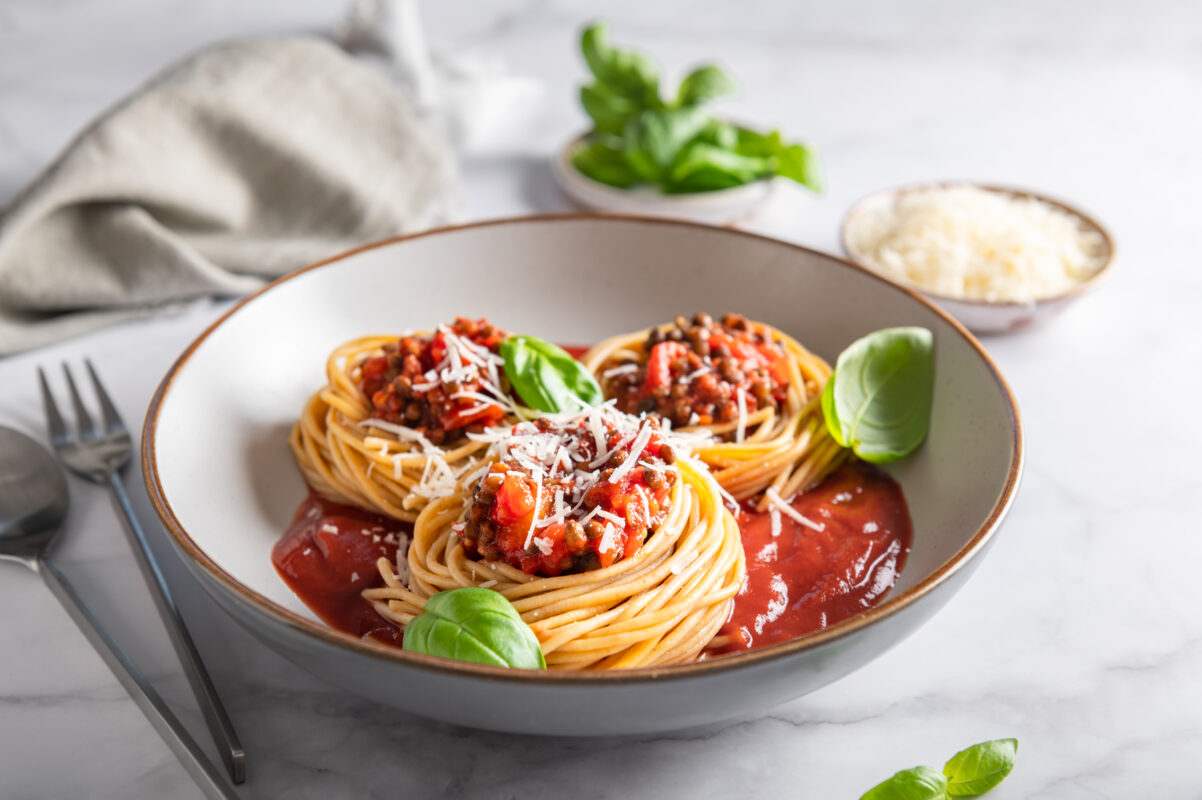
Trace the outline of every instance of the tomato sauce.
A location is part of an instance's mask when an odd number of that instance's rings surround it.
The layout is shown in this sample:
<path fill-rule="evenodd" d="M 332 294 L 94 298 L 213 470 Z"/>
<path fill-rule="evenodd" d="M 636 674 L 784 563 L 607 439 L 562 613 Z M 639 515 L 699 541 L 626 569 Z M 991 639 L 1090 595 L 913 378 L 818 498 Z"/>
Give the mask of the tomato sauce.
<path fill-rule="evenodd" d="M 573 358 L 580 361 L 583 357 L 591 348 L 590 346 L 575 345 L 569 344 L 558 345 Z"/>
<path fill-rule="evenodd" d="M 738 519 L 748 567 L 746 584 L 735 600 L 732 616 L 719 633 L 731 640 L 723 652 L 736 652 L 786 641 L 827 627 L 875 605 L 894 585 L 908 554 L 912 537 L 911 521 L 901 489 L 882 469 L 855 460 L 844 464 L 818 486 L 795 498 L 790 505 L 800 514 L 824 527 L 817 532 L 782 513 L 780 535 L 773 537 L 770 514 L 744 509 Z"/>
<path fill-rule="evenodd" d="M 409 532 L 406 524 L 381 515 L 329 501 L 312 491 L 295 513 L 292 524 L 273 548 L 272 561 L 282 579 L 317 616 L 336 629 L 400 647 L 403 629 L 379 615 L 360 595 L 364 589 L 384 585 L 375 563 L 381 557 L 395 559 L 398 537 Z"/>

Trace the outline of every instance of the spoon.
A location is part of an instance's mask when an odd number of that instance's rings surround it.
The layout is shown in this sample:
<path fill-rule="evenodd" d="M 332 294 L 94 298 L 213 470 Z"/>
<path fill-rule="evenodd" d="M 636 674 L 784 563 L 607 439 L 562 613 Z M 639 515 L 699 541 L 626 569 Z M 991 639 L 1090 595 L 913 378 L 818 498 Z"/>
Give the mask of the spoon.
<path fill-rule="evenodd" d="M 0 426 L 0 560 L 16 561 L 38 573 L 121 683 L 200 787 L 210 797 L 233 799 L 237 797 L 232 787 L 215 767 L 155 690 L 133 666 L 54 564 L 47 559 L 67 512 L 69 497 L 65 476 L 51 454 L 35 440 L 13 429 Z"/>

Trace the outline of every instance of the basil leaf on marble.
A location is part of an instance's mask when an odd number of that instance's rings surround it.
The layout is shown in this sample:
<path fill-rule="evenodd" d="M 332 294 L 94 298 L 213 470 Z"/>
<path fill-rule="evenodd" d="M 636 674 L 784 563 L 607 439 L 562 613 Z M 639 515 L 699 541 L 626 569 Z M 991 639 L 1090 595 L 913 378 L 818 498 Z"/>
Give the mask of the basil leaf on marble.
<path fill-rule="evenodd" d="M 1000 784 L 1011 772 L 1015 764 L 1018 742 L 1013 737 L 982 742 L 958 752 L 944 766 L 943 773 L 946 778 L 949 797 L 974 797 L 985 793 Z"/>
<path fill-rule="evenodd" d="M 529 669 L 544 669 L 546 665 L 539 643 L 533 632 L 505 597 L 489 588 L 467 587 L 437 593 L 427 600 L 424 611 L 406 625 L 402 645 L 404 650 L 474 663 Z"/>
<path fill-rule="evenodd" d="M 861 796 L 860 800 L 945 800 L 947 796 L 947 785 L 945 776 L 934 767 L 920 766 L 898 772 L 888 779 L 874 787 Z"/>
<path fill-rule="evenodd" d="M 561 348 L 549 342 L 530 336 L 511 336 L 500 343 L 500 354 L 504 361 L 504 371 L 515 391 L 525 404 L 532 409 L 549 413 L 578 410 L 583 406 L 595 406 L 605 401 L 601 389 L 595 378 L 582 364 Z"/>
<path fill-rule="evenodd" d="M 917 327 L 900 327 L 879 330 L 854 342 L 839 355 L 835 369 L 823 391 L 821 402 L 826 424 L 832 436 L 840 445 L 851 448 L 861 459 L 880 464 L 896 461 L 914 451 L 922 442 L 928 430 L 934 391 L 933 335 L 928 329 Z"/>
<path fill-rule="evenodd" d="M 899 772 L 862 795 L 860 800 L 947 800 L 954 797 L 975 797 L 986 793 L 1001 783 L 1013 769 L 1018 745 L 1016 738 L 1006 738 L 979 743 L 956 753 L 946 764 L 942 772 L 928 766 L 921 766 Z"/>

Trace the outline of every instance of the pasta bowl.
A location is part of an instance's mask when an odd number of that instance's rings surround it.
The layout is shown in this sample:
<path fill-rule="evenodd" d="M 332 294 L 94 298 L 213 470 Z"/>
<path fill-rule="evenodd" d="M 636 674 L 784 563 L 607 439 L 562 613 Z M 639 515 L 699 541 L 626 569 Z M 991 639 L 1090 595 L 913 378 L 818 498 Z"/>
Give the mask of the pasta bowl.
<path fill-rule="evenodd" d="M 665 219 L 567 215 L 509 219 L 448 228 L 372 244 L 291 274 L 244 300 L 200 336 L 177 360 L 154 395 L 144 429 L 143 462 L 148 491 L 177 551 L 217 604 L 262 641 L 310 672 L 373 701 L 452 723 L 503 731 L 556 735 L 618 735 L 679 729 L 768 709 L 838 679 L 900 643 L 949 600 L 979 564 L 1014 499 L 1022 470 L 1023 446 L 1016 404 L 1003 378 L 975 339 L 932 303 L 847 261 L 754 234 Z M 886 326 L 923 325 L 935 334 L 936 380 L 931 430 L 917 453 L 888 467 L 906 494 L 914 526 L 913 546 L 899 581 L 882 603 L 820 631 L 763 649 L 683 665 L 598 672 L 511 670 L 410 653 L 340 632 L 319 621 L 291 592 L 272 568 L 271 551 L 306 492 L 286 440 L 306 398 L 321 382 L 326 355 L 341 342 L 363 335 L 427 328 L 458 315 L 485 316 L 513 331 L 531 331 L 561 343 L 585 344 L 697 310 L 734 311 L 776 326 L 829 360 L 863 334 Z"/>

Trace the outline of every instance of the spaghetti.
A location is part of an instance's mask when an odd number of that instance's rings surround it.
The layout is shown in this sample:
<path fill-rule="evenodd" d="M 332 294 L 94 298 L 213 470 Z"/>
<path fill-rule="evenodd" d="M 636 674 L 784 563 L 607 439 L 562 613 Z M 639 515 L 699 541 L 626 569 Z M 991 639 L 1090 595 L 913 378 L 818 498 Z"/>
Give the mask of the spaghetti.
<path fill-rule="evenodd" d="M 739 501 L 757 497 L 756 509 L 767 510 L 773 496 L 788 497 L 814 486 L 846 458 L 846 451 L 829 436 L 820 407 L 821 390 L 831 375 L 831 366 L 790 337 L 769 326 L 729 313 L 718 323 L 703 313 L 690 320 L 680 317 L 673 323 L 613 337 L 594 346 L 583 358 L 586 367 L 596 375 L 606 397 L 616 399 L 622 411 L 656 413 L 682 430 L 707 430 L 716 438 L 693 451 L 710 468 L 723 489 Z"/>
<path fill-rule="evenodd" d="M 349 341 L 333 351 L 326 362 L 327 385 L 309 398 L 289 441 L 308 486 L 327 498 L 413 523 L 429 500 L 451 493 L 460 477 L 478 466 L 486 444 L 468 438 L 468 431 L 518 419 L 518 408 L 510 396 L 495 348 L 505 334 L 484 321 L 461 319 L 432 331 L 402 337 L 372 336 Z"/>
<path fill-rule="evenodd" d="M 417 519 L 407 553 L 398 552 L 396 563 L 382 557 L 377 564 L 385 585 L 362 593 L 382 616 L 403 625 L 421 612 L 427 599 L 438 592 L 468 586 L 491 588 L 506 597 L 536 634 L 549 667 L 574 670 L 622 668 L 694 661 L 727 619 L 746 572 L 737 522 L 724 506 L 718 485 L 705 466 L 675 454 L 690 449 L 679 437 L 663 433 L 653 419 L 637 418 L 602 407 L 574 415 L 558 415 L 515 426 L 509 435 L 494 435 L 488 453 L 493 465 L 461 482 L 451 495 L 428 502 Z M 537 478 L 538 493 L 530 506 L 505 495 L 511 474 Z M 507 528 L 529 536 L 515 552 L 504 545 Z M 471 556 L 490 540 L 498 557 L 480 561 Z M 573 542 L 576 524 L 585 538 Z M 583 570 L 559 575 L 561 567 Z"/>

